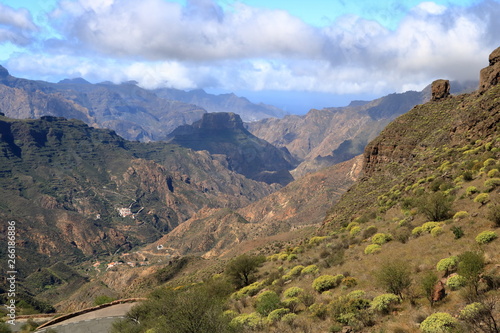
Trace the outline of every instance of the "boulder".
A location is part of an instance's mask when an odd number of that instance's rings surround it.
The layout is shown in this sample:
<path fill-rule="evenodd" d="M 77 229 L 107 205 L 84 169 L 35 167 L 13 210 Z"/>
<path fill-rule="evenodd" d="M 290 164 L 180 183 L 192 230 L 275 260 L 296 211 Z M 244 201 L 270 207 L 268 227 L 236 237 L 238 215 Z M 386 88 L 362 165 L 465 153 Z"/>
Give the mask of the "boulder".
<path fill-rule="evenodd" d="M 435 302 L 442 300 L 446 295 L 446 292 L 444 283 L 441 281 L 437 281 L 439 282 L 435 285 L 432 296 L 432 301 Z"/>
<path fill-rule="evenodd" d="M 449 96 L 450 94 L 450 85 L 449 80 L 444 80 L 440 79 L 433 82 L 432 85 L 431 89 L 432 95 L 431 100 L 434 101 L 440 100 L 445 98 Z"/>
<path fill-rule="evenodd" d="M 490 54 L 489 59 L 489 66 L 484 68 L 480 72 L 480 80 L 478 93 L 483 93 L 491 87 L 500 83 L 500 46 Z"/>

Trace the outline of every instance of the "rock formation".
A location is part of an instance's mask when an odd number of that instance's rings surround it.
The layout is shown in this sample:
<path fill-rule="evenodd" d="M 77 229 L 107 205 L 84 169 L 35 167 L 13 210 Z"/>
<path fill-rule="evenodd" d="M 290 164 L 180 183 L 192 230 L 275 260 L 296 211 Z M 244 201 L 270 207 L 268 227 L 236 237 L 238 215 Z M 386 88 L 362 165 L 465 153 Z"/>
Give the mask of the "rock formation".
<path fill-rule="evenodd" d="M 497 85 L 500 81 L 500 46 L 490 54 L 489 59 L 489 66 L 484 68 L 480 72 L 480 80 L 478 93 L 483 93 L 492 86 Z"/>
<path fill-rule="evenodd" d="M 431 92 L 432 90 L 432 95 L 431 100 L 434 101 L 440 100 L 445 98 L 449 96 L 450 94 L 450 85 L 449 80 L 445 80 L 441 79 L 440 80 L 436 80 L 432 83 Z"/>

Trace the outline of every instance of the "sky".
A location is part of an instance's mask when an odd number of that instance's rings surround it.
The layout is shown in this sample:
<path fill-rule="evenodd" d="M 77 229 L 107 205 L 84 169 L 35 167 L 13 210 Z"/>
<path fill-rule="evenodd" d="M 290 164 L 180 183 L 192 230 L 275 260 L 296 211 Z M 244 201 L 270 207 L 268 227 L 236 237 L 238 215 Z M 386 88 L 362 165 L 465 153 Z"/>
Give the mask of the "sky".
<path fill-rule="evenodd" d="M 390 93 L 422 89 L 437 78 L 463 81 L 478 80 L 479 70 L 488 65 L 488 56 L 500 43 L 500 0 L 438 0 L 434 1 L 354 0 L 105 0 L 0 0 L 0 62 L 13 76 L 55 82 L 67 78 L 81 77 L 93 83 L 108 81 L 117 83 L 134 80 L 143 88 L 171 87 L 184 90 L 203 89 L 212 93 L 234 92 L 251 100 L 275 105 L 293 113 L 305 113 L 311 108 L 342 106 L 356 99 L 370 100 Z"/>

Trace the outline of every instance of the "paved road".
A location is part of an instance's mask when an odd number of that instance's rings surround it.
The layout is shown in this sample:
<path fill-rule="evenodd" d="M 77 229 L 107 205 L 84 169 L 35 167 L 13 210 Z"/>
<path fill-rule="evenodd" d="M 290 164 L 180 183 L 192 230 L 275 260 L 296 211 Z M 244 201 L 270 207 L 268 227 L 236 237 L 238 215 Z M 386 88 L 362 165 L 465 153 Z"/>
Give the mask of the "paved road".
<path fill-rule="evenodd" d="M 44 328 L 35 332 L 40 333 L 46 332 L 50 329 L 54 330 L 58 333 L 107 333 L 111 328 L 113 322 L 121 318 L 124 318 L 125 314 L 137 303 L 126 303 L 115 305 L 94 311 L 77 316 L 56 324 Z"/>

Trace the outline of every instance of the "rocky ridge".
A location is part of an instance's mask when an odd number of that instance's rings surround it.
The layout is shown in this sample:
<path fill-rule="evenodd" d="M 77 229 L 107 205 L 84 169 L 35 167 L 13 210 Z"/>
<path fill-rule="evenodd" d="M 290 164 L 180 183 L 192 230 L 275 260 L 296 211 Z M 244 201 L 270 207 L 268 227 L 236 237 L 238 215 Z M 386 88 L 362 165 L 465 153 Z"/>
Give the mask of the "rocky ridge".
<path fill-rule="evenodd" d="M 270 184 L 275 183 L 285 185 L 294 180 L 288 171 L 294 167 L 295 161 L 286 149 L 278 149 L 267 142 L 258 138 L 246 130 L 239 115 L 232 113 L 206 113 L 202 119 L 190 125 L 185 125 L 178 128 L 169 135 L 169 142 L 199 151 L 205 150 L 213 154 L 226 155 L 229 168 L 251 179 L 265 182 Z"/>

